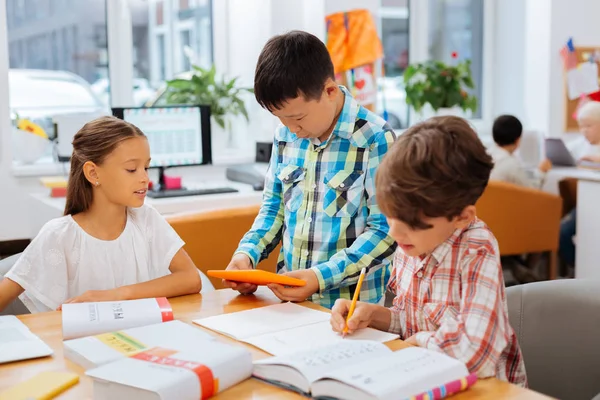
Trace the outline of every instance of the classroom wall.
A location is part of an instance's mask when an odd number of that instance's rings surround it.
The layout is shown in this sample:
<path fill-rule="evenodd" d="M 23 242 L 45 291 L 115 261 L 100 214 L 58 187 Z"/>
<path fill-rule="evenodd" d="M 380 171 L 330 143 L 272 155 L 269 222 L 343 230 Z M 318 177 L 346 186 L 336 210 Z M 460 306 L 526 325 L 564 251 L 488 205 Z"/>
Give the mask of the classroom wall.
<path fill-rule="evenodd" d="M 509 112 L 521 118 L 528 129 L 543 132 L 550 136 L 559 137 L 564 135 L 564 84 L 563 71 L 559 51 L 569 37 L 572 36 L 576 45 L 587 46 L 600 46 L 600 26 L 597 22 L 597 17 L 600 13 L 600 2 L 587 0 L 502 0 L 496 2 L 494 94 L 494 115 Z M 575 135 L 566 135 L 565 140 L 571 140 Z"/>

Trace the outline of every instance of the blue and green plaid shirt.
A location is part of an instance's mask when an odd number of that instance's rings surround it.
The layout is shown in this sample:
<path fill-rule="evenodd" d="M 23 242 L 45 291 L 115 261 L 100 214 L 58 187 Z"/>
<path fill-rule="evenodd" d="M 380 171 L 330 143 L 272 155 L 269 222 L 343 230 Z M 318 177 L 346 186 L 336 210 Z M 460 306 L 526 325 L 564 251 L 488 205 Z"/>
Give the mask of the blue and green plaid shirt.
<path fill-rule="evenodd" d="M 248 255 L 255 266 L 263 259 L 283 240 L 277 268 L 278 273 L 311 268 L 317 275 L 321 289 L 312 297 L 312 301 L 330 309 L 338 298 L 352 299 L 362 267 L 367 267 L 367 274 L 361 287 L 360 300 L 373 303 L 380 301 L 384 295 L 387 282 L 390 276 L 391 262 L 396 245 L 388 233 L 389 228 L 376 203 L 375 194 L 375 173 L 382 159 L 395 139 L 395 134 L 383 119 L 358 104 L 344 87 L 345 102 L 337 124 L 328 140 L 317 145 L 315 140 L 299 138 L 284 126 L 278 127 L 264 189 L 263 204 L 251 230 L 243 237 L 236 252 Z"/>

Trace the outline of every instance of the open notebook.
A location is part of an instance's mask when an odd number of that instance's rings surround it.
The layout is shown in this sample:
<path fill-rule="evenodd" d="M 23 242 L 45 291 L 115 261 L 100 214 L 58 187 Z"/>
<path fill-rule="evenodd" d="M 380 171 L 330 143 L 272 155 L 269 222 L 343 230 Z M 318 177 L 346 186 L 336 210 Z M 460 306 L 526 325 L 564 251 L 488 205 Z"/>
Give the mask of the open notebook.
<path fill-rule="evenodd" d="M 47 356 L 53 354 L 53 350 L 38 337 L 29 330 L 27 326 L 20 321 L 17 317 L 11 315 L 9 316 L 0 316 L 0 364 L 8 362 L 23 360 Z"/>
<path fill-rule="evenodd" d="M 475 382 L 475 375 L 471 375 L 463 363 L 444 354 L 415 347 L 394 352 L 380 343 L 369 341 L 343 341 L 336 345 L 255 361 L 253 375 L 258 379 L 317 398 L 360 400 L 407 399 L 429 392 L 430 398 L 440 398 L 467 388 Z"/>
<path fill-rule="evenodd" d="M 332 331 L 329 320 L 331 314 L 291 303 L 278 304 L 234 313 L 226 314 L 193 321 L 195 323 L 238 340 L 255 346 L 273 355 L 284 355 L 299 351 L 337 343 L 341 341 L 364 340 L 370 340 L 382 343 L 399 338 L 397 335 L 368 328 L 360 330 L 343 339 L 342 336 Z"/>

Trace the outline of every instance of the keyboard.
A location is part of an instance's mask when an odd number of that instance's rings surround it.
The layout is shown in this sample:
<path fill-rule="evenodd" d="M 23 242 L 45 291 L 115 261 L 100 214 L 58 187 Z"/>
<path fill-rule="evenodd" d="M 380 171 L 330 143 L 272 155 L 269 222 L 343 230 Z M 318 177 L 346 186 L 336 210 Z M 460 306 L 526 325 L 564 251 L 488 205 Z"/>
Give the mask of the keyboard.
<path fill-rule="evenodd" d="M 234 193 L 239 191 L 233 188 L 227 187 L 215 187 L 213 188 L 191 189 L 172 190 L 160 191 L 148 191 L 147 194 L 148 197 L 158 199 L 164 198 L 181 197 L 188 196 L 209 195 L 213 194 Z"/>

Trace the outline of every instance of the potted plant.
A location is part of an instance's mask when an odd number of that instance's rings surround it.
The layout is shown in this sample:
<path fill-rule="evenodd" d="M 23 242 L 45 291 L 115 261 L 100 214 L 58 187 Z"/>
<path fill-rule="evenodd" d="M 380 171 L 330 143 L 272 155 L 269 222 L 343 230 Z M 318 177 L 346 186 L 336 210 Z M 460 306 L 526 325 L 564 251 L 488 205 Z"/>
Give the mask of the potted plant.
<path fill-rule="evenodd" d="M 471 60 L 467 59 L 454 65 L 449 65 L 441 61 L 435 60 L 409 65 L 404 72 L 404 79 L 406 94 L 406 101 L 416 112 L 421 114 L 425 106 L 429 105 L 437 115 L 460 114 L 459 108 L 464 112 L 470 111 L 474 113 L 477 109 L 477 98 L 470 91 L 474 86 L 471 70 Z M 452 54 L 452 59 L 457 58 L 456 52 Z"/>
<path fill-rule="evenodd" d="M 231 119 L 238 116 L 243 116 L 248 123 L 249 117 L 242 95 L 245 92 L 253 93 L 253 89 L 236 87 L 237 77 L 227 81 L 223 76 L 219 80 L 216 75 L 216 70 L 214 65 L 209 69 L 205 69 L 194 64 L 190 73 L 183 74 L 177 78 L 166 82 L 165 103 L 175 105 L 194 104 L 209 105 L 211 109 L 211 116 L 213 120 L 219 127 L 227 132 L 229 145 L 232 145 Z M 216 124 L 212 123 L 213 129 Z"/>

